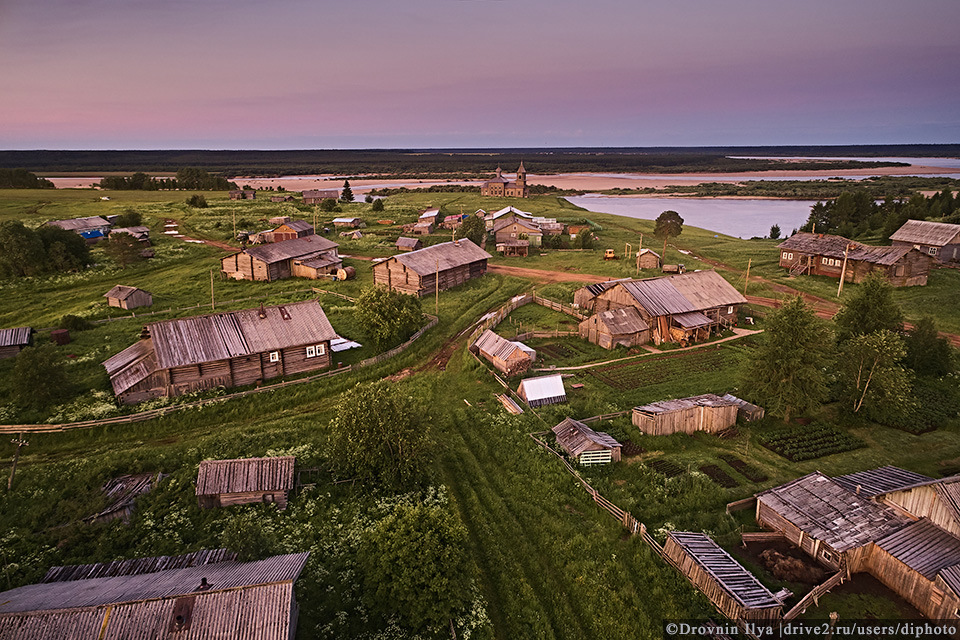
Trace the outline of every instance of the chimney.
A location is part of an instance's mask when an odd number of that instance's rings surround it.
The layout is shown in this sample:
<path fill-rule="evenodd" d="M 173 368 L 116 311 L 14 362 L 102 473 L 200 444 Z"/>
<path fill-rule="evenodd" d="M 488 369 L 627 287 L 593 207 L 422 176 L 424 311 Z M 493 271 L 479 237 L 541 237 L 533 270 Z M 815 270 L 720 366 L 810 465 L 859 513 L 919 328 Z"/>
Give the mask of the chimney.
<path fill-rule="evenodd" d="M 207 577 L 202 577 L 200 585 L 195 589 L 198 591 L 205 591 L 211 589 L 211 585 L 208 582 Z"/>
<path fill-rule="evenodd" d="M 261 301 L 258 314 L 260 319 L 265 319 L 267 314 L 266 313 L 263 303 Z"/>
<path fill-rule="evenodd" d="M 855 493 L 859 496 L 862 488 L 860 484 L 859 483 L 856 487 Z"/>

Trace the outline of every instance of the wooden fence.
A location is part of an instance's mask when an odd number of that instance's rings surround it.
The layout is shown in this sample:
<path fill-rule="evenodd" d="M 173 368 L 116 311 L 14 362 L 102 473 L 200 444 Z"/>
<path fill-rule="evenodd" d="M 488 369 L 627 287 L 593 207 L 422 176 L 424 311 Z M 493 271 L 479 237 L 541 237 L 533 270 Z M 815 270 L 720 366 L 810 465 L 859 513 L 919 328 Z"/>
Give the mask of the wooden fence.
<path fill-rule="evenodd" d="M 749 496 L 749 497 L 726 504 L 726 513 L 729 514 L 734 512 L 753 508 L 756 502 L 756 496 Z"/>
<path fill-rule="evenodd" d="M 518 334 L 513 338 L 520 341 L 532 338 L 552 338 L 572 336 L 579 336 L 579 331 L 563 331 L 555 330 L 551 331 L 532 331 Z"/>
<path fill-rule="evenodd" d="M 117 417 L 68 423 L 54 424 L 0 425 L 0 434 L 17 433 L 35 433 L 62 432 L 68 430 L 94 427 L 115 424 L 127 424 L 149 420 L 184 409 L 200 407 L 214 403 L 221 402 L 254 394 L 267 392 L 294 385 L 301 384 L 349 372 L 354 369 L 373 365 L 388 359 L 402 352 L 408 348 L 428 330 L 438 324 L 438 318 L 429 314 L 425 314 L 429 319 L 428 323 L 402 344 L 384 353 L 364 360 L 357 364 L 304 377 L 215 397 L 179 404 L 171 405 L 147 411 Z"/>
<path fill-rule="evenodd" d="M 569 315 L 573 316 L 581 320 L 587 319 L 587 316 L 571 306 L 533 295 L 533 302 L 544 307 Z"/>
<path fill-rule="evenodd" d="M 581 422 L 588 424 L 594 422 L 601 422 L 604 420 L 609 420 L 621 416 L 632 413 L 632 409 L 613 413 L 590 417 L 579 420 Z"/>
<path fill-rule="evenodd" d="M 764 531 L 760 532 L 745 532 L 741 533 L 741 539 L 744 544 L 755 542 L 768 542 L 785 541 L 786 539 L 783 533 L 779 532 L 773 532 Z"/>
<path fill-rule="evenodd" d="M 809 606 L 812 602 L 816 607 L 819 597 L 825 594 L 834 587 L 843 582 L 846 572 L 842 569 L 827 580 L 813 589 L 783 616 L 783 620 L 788 621 L 793 619 L 803 613 Z"/>
<path fill-rule="evenodd" d="M 468 339 L 468 347 L 472 346 L 485 330 L 494 328 L 498 325 L 514 310 L 529 303 L 533 303 L 582 319 L 587 317 L 574 308 L 533 294 L 528 293 L 515 297 L 495 311 L 487 314 L 480 320 Z M 570 332 L 550 331 L 538 332 L 534 331 L 518 335 L 515 339 L 521 340 L 533 337 L 547 337 L 576 336 L 579 332 Z"/>

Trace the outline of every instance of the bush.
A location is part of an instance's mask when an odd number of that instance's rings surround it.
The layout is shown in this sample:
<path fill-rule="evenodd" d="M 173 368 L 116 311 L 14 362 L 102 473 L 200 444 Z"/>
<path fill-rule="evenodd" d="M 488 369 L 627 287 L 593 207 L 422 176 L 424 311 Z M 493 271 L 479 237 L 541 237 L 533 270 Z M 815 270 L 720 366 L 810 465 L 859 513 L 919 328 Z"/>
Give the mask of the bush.
<path fill-rule="evenodd" d="M 376 212 L 380 212 L 384 211 L 384 205 L 382 199 L 378 198 L 372 201 L 371 211 Z"/>
<path fill-rule="evenodd" d="M 142 225 L 142 215 L 136 210 L 128 208 L 123 213 L 119 215 L 115 223 L 114 227 L 130 227 Z M 188 204 L 190 202 L 188 198 Z"/>
<path fill-rule="evenodd" d="M 208 204 L 205 198 L 202 194 L 195 194 L 186 199 L 186 203 L 190 206 L 196 208 L 207 208 Z"/>
<path fill-rule="evenodd" d="M 76 315 L 68 314 L 61 317 L 58 323 L 58 328 L 67 330 L 73 332 L 78 332 L 92 329 L 94 325 L 85 318 Z"/>

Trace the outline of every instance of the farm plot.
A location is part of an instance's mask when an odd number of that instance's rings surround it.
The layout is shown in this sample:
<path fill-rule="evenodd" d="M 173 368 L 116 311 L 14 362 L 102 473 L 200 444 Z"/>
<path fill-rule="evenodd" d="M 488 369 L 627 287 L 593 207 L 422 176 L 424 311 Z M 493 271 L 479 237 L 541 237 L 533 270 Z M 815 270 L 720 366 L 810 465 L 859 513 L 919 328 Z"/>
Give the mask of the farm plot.
<path fill-rule="evenodd" d="M 710 478 L 715 483 L 724 488 L 732 488 L 738 486 L 740 483 L 728 474 L 716 464 L 707 464 L 699 467 L 699 470 Z"/>
<path fill-rule="evenodd" d="M 538 359 L 542 365 L 571 366 L 611 358 L 610 352 L 590 343 L 574 337 L 567 338 L 550 338 L 528 339 L 524 342 L 537 351 Z"/>
<path fill-rule="evenodd" d="M 611 387 L 624 391 L 636 389 L 670 379 L 717 371 L 736 365 L 738 357 L 735 351 L 718 346 L 709 347 L 665 355 L 643 358 L 638 361 L 612 365 L 590 370 L 589 374 Z"/>
<path fill-rule="evenodd" d="M 866 443 L 859 438 L 831 426 L 813 424 L 807 426 L 778 428 L 758 434 L 758 439 L 761 445 L 790 460 L 796 462 L 818 458 L 829 455 L 866 447 Z"/>
<path fill-rule="evenodd" d="M 684 468 L 669 460 L 661 459 L 657 459 L 650 462 L 646 463 L 648 467 L 666 477 L 669 478 L 677 477 L 681 475 L 685 472 Z"/>
<path fill-rule="evenodd" d="M 737 472 L 752 482 L 758 483 L 768 480 L 768 476 L 758 469 L 748 464 L 736 456 L 729 454 L 720 454 L 718 457 L 726 463 Z"/>

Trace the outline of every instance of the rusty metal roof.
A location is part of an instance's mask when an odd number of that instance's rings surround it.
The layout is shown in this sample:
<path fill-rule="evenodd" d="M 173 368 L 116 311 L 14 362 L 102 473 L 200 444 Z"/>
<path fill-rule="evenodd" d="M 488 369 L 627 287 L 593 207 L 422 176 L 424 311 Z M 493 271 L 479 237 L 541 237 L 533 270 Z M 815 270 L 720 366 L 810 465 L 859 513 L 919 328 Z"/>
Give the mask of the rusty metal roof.
<path fill-rule="evenodd" d="M 249 247 L 240 252 L 248 255 L 269 264 L 293 258 L 299 258 L 336 248 L 338 244 L 326 238 L 316 235 L 309 235 L 300 238 L 296 238 L 279 242 Z"/>
<path fill-rule="evenodd" d="M 558 443 L 569 455 L 575 457 L 597 445 L 605 449 L 619 448 L 623 446 L 607 433 L 594 431 L 584 423 L 568 417 L 552 428 Z"/>
<path fill-rule="evenodd" d="M 434 273 L 438 270 L 443 271 L 491 258 L 491 255 L 466 238 L 453 242 L 447 242 L 434 245 L 418 250 L 394 256 L 378 264 L 384 265 L 391 260 L 395 260 L 422 276 Z"/>
<path fill-rule="evenodd" d="M 960 242 L 960 225 L 954 224 L 916 220 L 909 220 L 891 236 L 889 240 L 937 246 L 943 246 L 948 244 Z"/>
<path fill-rule="evenodd" d="M 33 331 L 31 327 L 15 327 L 17 328 L 0 329 L 0 347 L 13 346 L 24 346 L 29 344 L 31 335 Z"/>
<path fill-rule="evenodd" d="M 229 493 L 239 493 L 255 491 L 288 491 L 292 489 L 295 460 L 293 456 L 223 460 L 204 460 L 200 465 L 197 478 L 196 495 L 215 495 Z"/>

